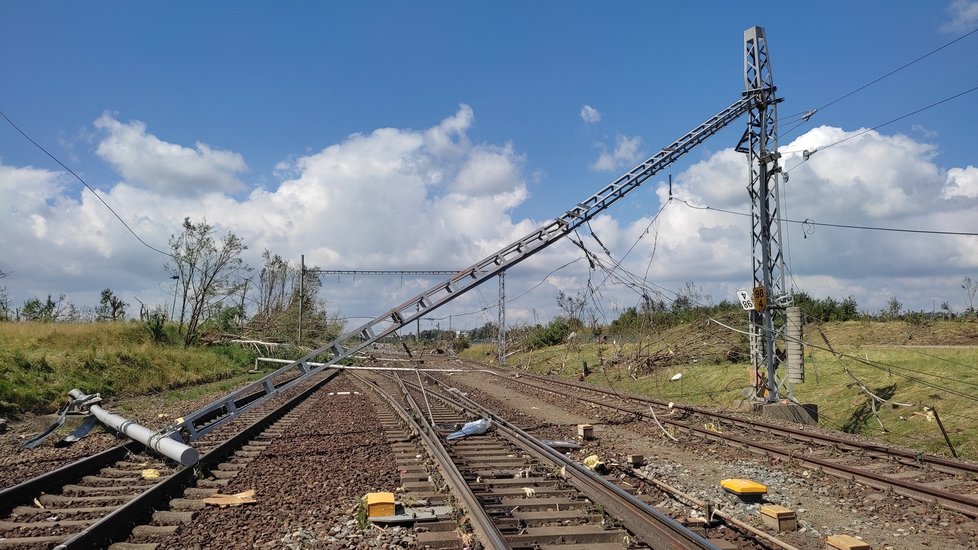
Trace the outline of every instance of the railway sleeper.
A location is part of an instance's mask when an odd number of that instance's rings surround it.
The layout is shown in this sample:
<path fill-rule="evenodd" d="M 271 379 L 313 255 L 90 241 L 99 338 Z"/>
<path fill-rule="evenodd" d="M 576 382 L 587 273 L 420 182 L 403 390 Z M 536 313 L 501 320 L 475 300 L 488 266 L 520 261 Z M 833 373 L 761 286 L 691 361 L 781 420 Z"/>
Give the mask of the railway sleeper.
<path fill-rule="evenodd" d="M 152 479 L 146 479 L 140 475 L 132 477 L 107 477 L 90 475 L 82 477 L 81 481 L 88 485 L 95 487 L 102 486 L 118 485 L 119 484 L 140 485 L 148 488 L 156 483 L 158 478 Z"/>
<path fill-rule="evenodd" d="M 35 546 L 37 547 L 55 545 L 67 539 L 66 535 L 46 535 L 44 536 L 16 537 L 9 537 L 0 539 L 0 548 L 19 548 Z"/>
<path fill-rule="evenodd" d="M 102 468 L 96 477 L 107 478 L 126 478 L 141 477 L 141 473 L 146 469 L 152 468 L 156 470 L 160 473 L 160 477 L 164 477 L 173 473 L 174 469 L 169 467 L 157 464 L 152 464 L 142 463 L 124 468 L 110 467 Z"/>
<path fill-rule="evenodd" d="M 524 511 L 562 510 L 573 509 L 589 509 L 594 506 L 590 500 L 561 497 L 545 497 L 541 498 L 502 498 L 492 503 L 486 503 L 485 508 L 490 511 L 497 510 L 508 512 L 515 510 Z"/>
<path fill-rule="evenodd" d="M 169 504 L 172 511 L 184 511 L 201 510 L 207 507 L 203 500 L 191 498 L 177 498 L 171 500 Z"/>
<path fill-rule="evenodd" d="M 597 543 L 617 543 L 619 548 L 630 536 L 626 531 L 619 529 L 605 529 L 601 526 L 585 525 L 576 525 L 574 526 L 548 527 L 529 527 L 518 534 L 506 536 L 507 541 L 515 547 L 523 546 L 536 548 L 544 544 L 584 544 L 591 545 Z"/>
<path fill-rule="evenodd" d="M 134 495 L 126 495 L 96 496 L 77 496 L 55 495 L 42 495 L 38 497 L 38 501 L 46 507 L 56 507 L 60 505 L 91 504 L 91 505 L 106 504 L 118 505 L 131 500 Z"/>
<path fill-rule="evenodd" d="M 104 486 L 90 486 L 74 484 L 67 484 L 63 486 L 63 493 L 66 495 L 78 494 L 82 495 L 113 494 L 123 493 L 133 497 L 143 492 L 148 486 L 128 485 Z"/>
<path fill-rule="evenodd" d="M 569 497 L 580 494 L 576 489 L 563 487 L 511 487 L 509 488 L 496 488 L 481 490 L 473 487 L 473 492 L 476 496 L 481 498 L 498 496 L 499 497 L 508 497 L 521 496 L 532 497 L 536 496 L 545 497 L 556 497 L 560 496 Z"/>
<path fill-rule="evenodd" d="M 426 491 L 422 492 L 406 492 L 401 497 L 401 501 L 407 505 L 421 501 L 425 501 L 434 506 L 446 505 L 450 504 L 450 495 L 432 491 Z"/>
<path fill-rule="evenodd" d="M 538 511 L 519 511 L 511 512 L 511 516 L 515 519 L 528 526 L 537 526 L 545 523 L 560 522 L 568 520 L 580 520 L 585 521 L 595 514 L 585 509 L 579 508 L 577 509 Z"/>
<path fill-rule="evenodd" d="M 62 515 L 75 514 L 98 513 L 100 514 L 112 512 L 119 506 L 91 507 L 58 508 L 54 507 L 39 508 L 31 506 L 22 505 L 15 507 L 12 511 L 12 515 Z"/>
<path fill-rule="evenodd" d="M 95 522 L 95 519 L 81 520 L 65 520 L 32 522 L 0 521 L 0 531 L 13 531 L 21 529 L 47 529 L 59 527 L 85 527 Z"/>
<path fill-rule="evenodd" d="M 537 477 L 529 477 L 525 478 L 519 477 L 481 477 L 481 483 L 474 483 L 473 485 L 481 485 L 485 487 L 520 486 L 525 486 L 540 487 L 545 486 L 550 487 L 558 485 L 561 481 L 553 478 Z"/>
<path fill-rule="evenodd" d="M 139 538 L 146 538 L 165 537 L 176 533 L 179 529 L 179 525 L 138 525 L 132 529 L 132 536 Z"/>

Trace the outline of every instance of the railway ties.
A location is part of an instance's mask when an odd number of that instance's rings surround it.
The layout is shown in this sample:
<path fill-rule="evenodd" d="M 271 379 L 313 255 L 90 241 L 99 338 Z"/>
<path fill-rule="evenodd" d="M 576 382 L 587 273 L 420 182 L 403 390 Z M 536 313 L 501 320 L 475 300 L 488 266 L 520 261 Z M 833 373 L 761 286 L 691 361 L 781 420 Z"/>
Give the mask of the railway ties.
<path fill-rule="evenodd" d="M 521 378 L 513 382 L 617 412 L 660 422 L 666 427 L 756 453 L 792 462 L 877 489 L 892 492 L 929 504 L 934 504 L 972 518 L 978 518 L 978 464 L 883 446 L 816 431 L 743 418 L 739 416 L 696 407 L 668 404 L 661 400 L 613 392 L 599 387 L 558 380 L 529 373 L 521 373 Z M 723 427 L 722 431 L 708 429 L 703 425 L 710 422 Z M 648 410 L 650 406 L 662 410 L 654 420 Z M 669 416 L 665 410 L 679 410 L 682 414 L 678 417 Z"/>
<path fill-rule="evenodd" d="M 174 472 L 174 468 L 155 457 L 139 454 L 100 469 L 96 473 L 83 476 L 74 482 L 62 485 L 60 494 L 41 494 L 26 503 L 14 507 L 9 516 L 0 521 L 0 548 L 13 547 L 44 547 L 61 543 L 119 509 L 153 487 L 161 480 Z"/>
<path fill-rule="evenodd" d="M 620 548 L 632 538 L 624 529 L 611 527 L 595 504 L 560 477 L 559 468 L 544 464 L 495 436 L 487 434 L 469 437 L 451 444 L 449 450 L 470 486 L 509 543 L 516 547 L 545 547 L 549 545 L 573 544 L 584 545 L 588 548 Z"/>
<path fill-rule="evenodd" d="M 604 550 L 626 548 L 718 548 L 714 542 L 652 508 L 648 504 L 498 418 L 493 418 L 491 427 L 487 432 L 449 441 L 446 436 L 468 422 L 491 413 L 476 410 L 455 392 L 434 392 L 431 385 L 423 393 L 416 384 L 373 375 L 368 383 L 386 392 L 392 401 L 405 405 L 399 417 L 415 422 L 412 429 L 422 438 L 436 440 L 426 453 L 429 473 L 437 469 L 451 488 L 458 508 L 467 513 L 459 528 L 464 532 L 473 531 L 486 548 L 558 548 L 575 549 L 594 548 Z M 403 499 L 415 498 L 415 485 L 405 483 Z M 458 479 L 460 487 L 452 486 L 452 478 Z M 487 542 L 483 536 L 497 537 Z"/>
<path fill-rule="evenodd" d="M 252 460 L 265 445 L 257 439 L 265 429 L 335 376 L 334 371 L 309 381 L 308 387 L 282 403 L 244 413 L 239 422 L 199 444 L 203 452 L 200 462 L 193 468 L 187 468 L 145 452 L 142 446 L 132 441 L 0 491 L 0 548 L 105 548 L 131 535 L 150 539 L 175 533 L 180 525 L 192 521 L 195 510 L 204 507 L 201 498 L 220 491 L 243 461 Z M 212 470 L 206 479 L 197 479 L 197 471 Z"/>

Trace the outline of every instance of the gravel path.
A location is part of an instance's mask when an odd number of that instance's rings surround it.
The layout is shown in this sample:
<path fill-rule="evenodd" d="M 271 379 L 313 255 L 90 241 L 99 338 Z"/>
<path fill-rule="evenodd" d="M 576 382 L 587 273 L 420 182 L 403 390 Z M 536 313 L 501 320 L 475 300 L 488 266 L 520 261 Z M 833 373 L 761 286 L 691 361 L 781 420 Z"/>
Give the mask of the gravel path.
<path fill-rule="evenodd" d="M 326 386 L 294 411 L 298 418 L 288 437 L 274 439 L 266 450 L 237 475 L 221 493 L 232 494 L 248 490 L 255 490 L 256 504 L 226 508 L 207 507 L 200 512 L 193 523 L 165 541 L 160 548 L 375 548 L 408 548 L 412 536 L 402 529 L 381 530 L 373 527 L 361 530 L 356 519 L 359 498 L 369 492 L 394 490 L 400 483 L 393 456 L 376 416 L 373 401 L 350 382 L 338 380 Z"/>

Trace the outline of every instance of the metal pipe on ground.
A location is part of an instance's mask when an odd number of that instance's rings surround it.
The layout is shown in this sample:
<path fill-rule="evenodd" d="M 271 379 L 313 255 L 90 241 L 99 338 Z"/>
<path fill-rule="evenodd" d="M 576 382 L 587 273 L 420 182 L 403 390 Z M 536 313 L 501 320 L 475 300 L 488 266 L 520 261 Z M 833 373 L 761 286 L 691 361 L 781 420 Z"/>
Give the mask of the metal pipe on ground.
<path fill-rule="evenodd" d="M 111 428 L 144 445 L 148 448 L 185 466 L 190 466 L 197 463 L 200 457 L 199 452 L 195 449 L 166 435 L 161 434 L 96 405 L 91 405 L 88 410 L 101 422 Z M 68 393 L 75 399 L 86 397 L 85 393 L 77 389 L 73 389 Z"/>

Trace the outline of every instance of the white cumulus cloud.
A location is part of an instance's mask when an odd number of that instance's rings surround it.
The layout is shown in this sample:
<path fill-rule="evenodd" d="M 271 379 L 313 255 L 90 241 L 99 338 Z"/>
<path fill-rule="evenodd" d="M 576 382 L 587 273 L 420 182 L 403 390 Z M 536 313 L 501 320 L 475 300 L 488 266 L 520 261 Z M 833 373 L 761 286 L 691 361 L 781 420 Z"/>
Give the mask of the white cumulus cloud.
<path fill-rule="evenodd" d="M 978 168 L 969 165 L 967 168 L 953 168 L 947 171 L 947 181 L 942 193 L 942 197 L 949 199 L 956 197 L 963 197 L 974 198 L 978 197 Z"/>
<path fill-rule="evenodd" d="M 960 32 L 969 31 L 975 28 L 978 23 L 978 0 L 952 0 L 946 9 L 948 16 L 948 21 L 945 22 L 941 29 L 946 32 Z"/>
<path fill-rule="evenodd" d="M 307 264 L 333 269 L 456 269 L 467 266 L 536 229 L 543 220 L 515 219 L 513 211 L 530 198 L 523 169 L 528 162 L 513 143 L 476 143 L 469 136 L 476 115 L 464 105 L 427 129 L 380 128 L 350 136 L 318 151 L 291 155 L 280 163 L 274 184 L 235 196 L 232 185 L 191 193 L 148 184 L 137 168 L 160 166 L 187 152 L 204 166 L 214 159 L 203 148 L 163 142 L 140 123 L 120 123 L 111 117 L 99 118 L 107 160 L 124 179 L 102 193 L 144 240 L 162 249 L 185 216 L 237 233 L 248 245 L 251 265 L 265 248 L 295 262 L 303 254 Z M 0 164 L 0 269 L 12 274 L 3 280 L 14 306 L 31 296 L 65 293 L 74 302 L 96 304 L 99 290 L 109 286 L 131 303 L 166 304 L 173 296 L 163 266 L 167 259 L 141 246 L 92 195 L 58 172 Z M 782 218 L 874 227 L 975 231 L 974 212 L 978 205 L 978 167 L 939 167 L 934 145 L 903 136 L 869 132 L 821 150 L 804 162 L 800 151 L 821 148 L 857 133 L 827 126 L 813 129 L 782 148 L 791 179 L 782 187 Z M 974 238 L 807 226 L 785 222 L 782 231 L 793 284 L 815 296 L 856 296 L 861 308 L 879 311 L 893 295 L 909 307 L 922 308 L 946 300 L 960 310 L 960 278 L 978 273 L 978 243 Z M 618 262 L 641 279 L 647 277 L 647 290 L 668 300 L 689 281 L 695 281 L 716 302 L 751 284 L 750 218 L 714 210 L 696 209 L 669 198 L 665 181 L 653 187 L 664 208 L 658 218 L 624 219 L 618 205 L 592 219 L 589 227 L 616 259 L 613 263 L 582 227 L 583 242 L 609 265 Z M 507 295 L 520 297 L 506 313 L 511 323 L 545 321 L 557 311 L 553 297 L 559 289 L 571 294 L 596 286 L 606 322 L 642 299 L 636 289 L 611 276 L 590 273 L 582 252 L 566 240 L 524 262 L 507 276 Z M 744 213 L 751 211 L 746 188 L 748 172 L 745 156 L 725 148 L 674 176 L 673 195 L 691 204 Z M 322 294 L 334 312 L 374 316 L 435 283 L 430 279 L 407 277 L 400 280 L 327 279 Z M 453 307 L 483 313 L 455 321 L 456 327 L 494 320 L 494 289 L 464 295 Z M 608 169 L 637 160 L 641 140 L 619 135 L 615 149 L 594 168 Z M 212 170 L 236 179 L 246 165 L 240 155 L 227 153 L 238 160 Z"/>
<path fill-rule="evenodd" d="M 619 134 L 616 139 L 615 147 L 612 151 L 608 151 L 602 144 L 600 147 L 603 151 L 591 166 L 591 170 L 600 171 L 611 171 L 625 167 L 635 163 L 640 159 L 641 153 L 640 149 L 641 143 L 641 137 L 637 136 L 629 136 Z"/>
<path fill-rule="evenodd" d="M 582 108 L 580 112 L 580 116 L 586 124 L 595 124 L 601 121 L 601 114 L 598 110 L 593 107 L 589 105 L 585 104 Z"/>
<path fill-rule="evenodd" d="M 130 185 L 152 190 L 163 194 L 193 196 L 212 192 L 233 193 L 243 190 L 245 186 L 237 177 L 248 170 L 242 155 L 237 153 L 213 148 L 198 141 L 193 148 L 167 142 L 149 133 L 145 124 L 139 121 L 121 122 L 106 112 L 93 123 L 103 134 L 96 151 L 99 156 L 111 164 Z"/>

